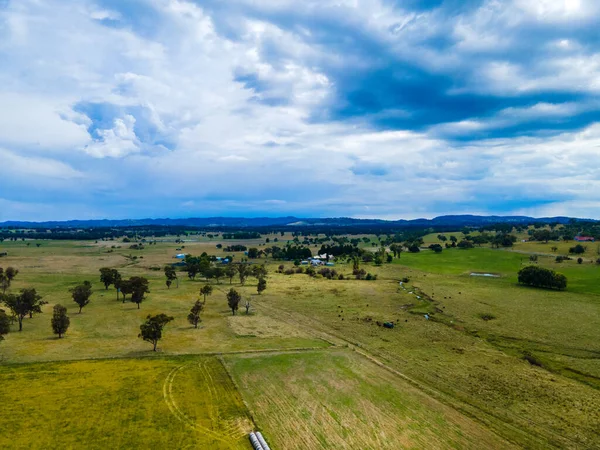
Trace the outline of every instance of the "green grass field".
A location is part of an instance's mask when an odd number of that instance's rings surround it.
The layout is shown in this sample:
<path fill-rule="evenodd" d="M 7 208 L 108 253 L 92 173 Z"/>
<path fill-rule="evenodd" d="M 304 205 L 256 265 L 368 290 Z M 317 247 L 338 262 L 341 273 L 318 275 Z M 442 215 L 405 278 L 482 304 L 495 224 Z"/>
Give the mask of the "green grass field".
<path fill-rule="evenodd" d="M 198 330 L 184 320 L 205 281 L 191 281 L 181 272 L 179 286 L 167 289 L 161 267 L 170 262 L 183 244 L 185 253 L 226 255 L 214 246 L 221 241 L 205 239 L 179 244 L 167 239 L 140 251 L 130 250 L 125 243 L 43 241 L 41 248 L 21 242 L 4 242 L 1 249 L 10 252 L 0 263 L 21 270 L 11 290 L 34 286 L 47 302 L 43 314 L 25 319 L 22 332 L 11 331 L 0 344 L 0 405 L 0 423 L 7 425 L 0 438 L 1 448 L 250 448 L 245 432 L 260 428 L 275 449 L 288 448 L 596 448 L 600 447 L 600 265 L 568 261 L 558 264 L 550 252 L 539 251 L 538 264 L 564 272 L 570 281 L 566 292 L 557 292 L 517 286 L 516 272 L 529 263 L 529 248 L 519 243 L 512 251 L 481 248 L 412 254 L 405 252 L 391 264 L 362 266 L 379 277 L 376 281 L 332 280 L 274 273 L 280 262 L 268 260 L 268 289 L 258 297 L 254 277 L 242 287 L 236 279 L 233 284 L 252 305 L 251 314 L 232 317 L 225 298 L 230 280 L 215 284 Z M 126 276 L 140 275 L 150 278 L 150 293 L 138 311 L 136 304 L 117 302 L 115 291 L 99 284 L 99 267 L 116 267 Z M 148 314 L 161 312 L 174 316 L 156 353 L 137 336 L 141 322 Z M 64 339 L 58 339 L 51 333 L 50 316 L 55 302 L 67 306 L 72 324 Z M 85 280 L 94 282 L 92 302 L 79 315 L 67 289 Z M 350 277 L 352 266 L 338 263 L 335 269 Z M 392 330 L 376 326 L 376 322 L 393 321 L 397 324 Z M 496 273 L 497 278 L 471 277 L 471 272 Z M 411 279 L 403 288 L 398 283 L 405 276 Z"/>

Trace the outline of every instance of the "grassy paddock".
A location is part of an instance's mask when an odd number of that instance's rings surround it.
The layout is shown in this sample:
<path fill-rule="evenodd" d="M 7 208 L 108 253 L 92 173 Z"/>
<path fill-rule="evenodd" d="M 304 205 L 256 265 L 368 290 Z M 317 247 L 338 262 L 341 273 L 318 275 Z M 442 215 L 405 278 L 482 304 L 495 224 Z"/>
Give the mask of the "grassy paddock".
<path fill-rule="evenodd" d="M 135 359 L 46 363 L 0 366 L 0 421 L 2 428 L 0 435 L 0 447 L 37 449 L 54 448 L 149 448 L 153 449 L 180 448 L 250 448 L 245 434 L 253 428 L 250 417 L 238 393 L 221 364 L 214 358 L 187 358 Z"/>
<path fill-rule="evenodd" d="M 477 423 L 425 395 L 404 381 L 349 350 L 290 354 L 228 356 L 226 362 L 256 418 L 262 425 L 275 448 L 297 449 L 316 448 L 377 448 L 386 449 L 409 448 L 510 448 L 509 444 Z"/>

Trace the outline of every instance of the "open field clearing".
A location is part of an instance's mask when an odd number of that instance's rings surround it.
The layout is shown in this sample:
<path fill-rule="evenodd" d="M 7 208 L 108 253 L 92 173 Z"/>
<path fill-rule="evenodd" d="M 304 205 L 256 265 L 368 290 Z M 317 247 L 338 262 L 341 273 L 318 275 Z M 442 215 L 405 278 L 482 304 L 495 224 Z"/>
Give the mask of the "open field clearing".
<path fill-rule="evenodd" d="M 254 355 L 227 356 L 225 360 L 253 413 L 274 446 L 289 449 L 324 448 L 348 449 L 355 448 L 379 448 L 386 449 L 409 448 L 510 448 L 510 445 L 481 425 L 428 397 L 407 383 L 350 350 L 336 350 L 323 352 L 305 352 L 301 354 Z"/>
<path fill-rule="evenodd" d="M 222 366 L 216 358 L 187 358 L 135 359 L 46 363 L 0 366 L 0 421 L 2 428 L 0 435 L 0 447 L 6 449 L 91 448 L 99 449 L 112 448 L 118 449 L 147 448 L 157 449 L 176 448 L 251 448 L 245 435 L 252 429 L 252 423 L 239 395 Z"/>
<path fill-rule="evenodd" d="M 593 447 L 600 442 L 600 397 L 598 389 L 598 363 L 600 356 L 597 337 L 600 326 L 600 303 L 595 293 L 583 294 L 537 290 L 516 285 L 511 267 L 520 263 L 520 256 L 506 252 L 474 249 L 469 251 L 454 250 L 437 256 L 433 252 L 402 256 L 401 264 L 426 266 L 428 271 L 392 265 L 381 267 L 378 272 L 380 277 L 376 282 L 307 280 L 293 276 L 286 281 L 286 296 L 265 295 L 261 303 L 297 313 L 308 320 L 307 326 L 325 328 L 380 357 L 389 365 L 437 390 L 446 401 L 485 422 L 502 434 L 525 446 Z M 464 274 L 477 268 L 501 273 L 501 279 L 474 278 Z M 436 257 L 454 260 L 454 266 L 438 265 L 441 274 L 434 274 Z M 396 321 L 400 326 L 390 331 L 376 326 L 375 321 Z M 544 368 L 534 366 L 523 359 L 525 352 L 531 352 Z M 412 278 L 406 290 L 399 288 L 397 280 L 404 276 Z M 496 318 L 486 321 L 480 317 L 490 313 Z M 583 278 L 589 275 L 586 269 L 577 274 Z M 431 321 L 423 317 L 424 313 L 431 313 Z M 494 261 L 491 255 L 499 255 L 500 261 Z M 322 294 L 318 297 L 310 293 L 317 290 Z"/>

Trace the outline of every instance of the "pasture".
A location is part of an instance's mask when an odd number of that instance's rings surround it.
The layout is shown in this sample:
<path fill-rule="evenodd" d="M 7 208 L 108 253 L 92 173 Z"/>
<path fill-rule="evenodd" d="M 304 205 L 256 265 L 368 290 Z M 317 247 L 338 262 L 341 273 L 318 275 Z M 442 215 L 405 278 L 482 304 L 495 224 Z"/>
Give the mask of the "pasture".
<path fill-rule="evenodd" d="M 32 449 L 67 448 L 247 448 L 246 437 L 253 424 L 240 396 L 219 361 L 212 357 L 178 358 L 100 360 L 96 361 L 58 362 L 0 366 L 0 401 L 3 406 L 0 415 L 1 426 L 0 443 L 1 448 L 28 448 Z"/>
<path fill-rule="evenodd" d="M 362 264 L 364 269 L 378 276 L 376 281 L 354 280 L 351 263 L 336 263 L 335 269 L 347 277 L 343 280 L 275 273 L 280 263 L 292 268 L 292 263 L 260 258 L 269 270 L 267 291 L 258 296 L 254 277 L 241 286 L 238 279 L 215 281 L 197 330 L 185 318 L 205 280 L 189 280 L 184 272 L 178 272 L 179 287 L 166 288 L 162 266 L 173 261 L 182 246 L 185 253 L 227 255 L 215 245 L 238 243 L 259 247 L 265 240 L 231 241 L 203 238 L 181 244 L 169 238 L 135 251 L 122 242 L 42 241 L 40 247 L 24 242 L 4 242 L 1 247 L 9 253 L 0 263 L 21 270 L 11 289 L 34 286 L 48 303 L 41 314 L 25 319 L 22 332 L 12 331 L 0 345 L 0 401 L 11 408 L 0 410 L 0 422 L 11 425 L 0 439 L 3 448 L 45 448 L 54 441 L 64 447 L 167 448 L 251 448 L 242 433 L 259 428 L 275 448 L 483 448 L 531 447 L 592 448 L 600 446 L 600 285 L 600 266 L 569 261 L 557 264 L 551 252 L 539 251 L 538 264 L 566 273 L 570 283 L 564 292 L 527 288 L 516 283 L 516 272 L 529 263 L 529 248 L 517 244 L 514 251 L 483 248 L 405 253 L 388 265 Z M 125 276 L 141 275 L 150 279 L 150 292 L 139 310 L 135 304 L 117 301 L 115 289 L 104 290 L 97 271 L 102 267 L 115 267 Z M 137 336 L 144 317 L 158 312 L 176 317 L 167 327 L 157 353 Z M 64 339 L 58 339 L 51 332 L 49 315 L 55 302 L 67 306 L 72 324 Z M 68 290 L 86 279 L 93 283 L 92 301 L 79 315 Z M 231 315 L 224 295 L 233 286 L 251 303 L 250 314 Z M 499 278 L 475 278 L 471 272 L 495 273 Z M 388 330 L 376 324 L 393 320 L 395 327 Z M 118 411 L 114 416 L 102 417 L 102 409 Z M 241 261 L 244 253 L 235 253 L 235 261 Z M 398 285 L 405 276 L 410 282 Z"/>

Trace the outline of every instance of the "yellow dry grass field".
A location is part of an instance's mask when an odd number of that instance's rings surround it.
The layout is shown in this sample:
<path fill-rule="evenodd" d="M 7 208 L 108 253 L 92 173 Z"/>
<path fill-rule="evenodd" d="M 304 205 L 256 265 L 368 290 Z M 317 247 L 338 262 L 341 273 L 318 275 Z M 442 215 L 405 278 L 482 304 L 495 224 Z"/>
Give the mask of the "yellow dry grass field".
<path fill-rule="evenodd" d="M 190 448 L 199 449 L 248 449 L 247 434 L 254 426 L 238 392 L 220 362 L 215 357 L 196 358 L 132 359 L 46 363 L 0 366 L 0 421 L 2 428 L 0 435 L 0 449 L 46 449 L 50 448 L 125 449 L 137 448 L 168 449 Z"/>

